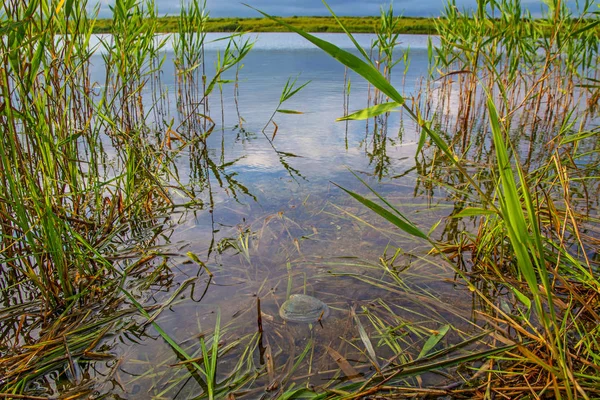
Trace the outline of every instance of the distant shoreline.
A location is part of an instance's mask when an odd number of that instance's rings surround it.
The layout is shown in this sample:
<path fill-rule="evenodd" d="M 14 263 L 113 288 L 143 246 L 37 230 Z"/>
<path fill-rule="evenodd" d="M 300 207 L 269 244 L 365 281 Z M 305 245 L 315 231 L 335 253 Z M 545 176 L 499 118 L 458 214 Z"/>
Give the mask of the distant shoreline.
<path fill-rule="evenodd" d="M 204 32 L 221 32 L 225 33 L 240 32 L 289 32 L 286 27 L 268 18 L 245 18 L 229 17 L 227 18 L 209 18 L 204 28 Z M 311 33 L 342 33 L 343 31 L 337 22 L 333 17 L 321 16 L 294 16 L 290 17 L 276 17 L 279 19 L 295 27 Z M 395 33 L 404 34 L 437 34 L 436 22 L 442 21 L 444 17 L 398 17 L 398 23 Z M 345 17 L 338 17 L 350 33 L 375 33 L 376 29 L 380 25 L 381 16 Z M 156 33 L 178 33 L 178 16 L 157 17 Z M 106 33 L 112 33 L 112 19 L 98 18 L 95 22 L 93 33 L 99 34 Z M 540 24 L 542 31 L 548 31 L 547 21 L 537 19 L 529 20 L 523 19 L 524 23 Z M 600 25 L 593 28 L 598 36 L 600 36 Z M 493 30 L 495 23 L 488 27 Z"/>
<path fill-rule="evenodd" d="M 210 18 L 207 22 L 204 32 L 288 32 L 287 28 L 269 19 L 263 18 Z M 295 16 L 293 17 L 280 17 L 280 19 L 296 27 L 308 32 L 322 32 L 339 33 L 343 31 L 333 17 L 319 16 L 313 17 Z M 400 17 L 396 33 L 409 34 L 436 34 L 435 18 L 419 17 Z M 338 17 L 351 33 L 374 33 L 376 28 L 380 21 L 380 16 L 368 16 L 364 17 Z M 157 33 L 173 33 L 178 32 L 178 16 L 171 16 L 167 17 L 159 17 L 157 21 Z M 97 19 L 94 29 L 94 33 L 111 33 L 112 19 Z"/>

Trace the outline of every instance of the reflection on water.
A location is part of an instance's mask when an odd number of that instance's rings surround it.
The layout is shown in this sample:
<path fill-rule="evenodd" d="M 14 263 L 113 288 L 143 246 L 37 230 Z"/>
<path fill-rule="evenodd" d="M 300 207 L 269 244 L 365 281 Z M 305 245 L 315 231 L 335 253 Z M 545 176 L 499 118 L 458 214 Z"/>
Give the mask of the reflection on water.
<path fill-rule="evenodd" d="M 348 170 L 353 170 L 424 228 L 453 212 L 442 193 L 415 177 L 422 167 L 414 159 L 418 135 L 411 121 L 402 120 L 398 113 L 391 113 L 385 124 L 335 123 L 346 109 L 350 111 L 367 107 L 368 86 L 351 73 L 351 94 L 346 98 L 344 68 L 294 35 L 262 34 L 238 73 L 239 87 L 225 85 L 209 99 L 211 118 L 215 125 L 207 139 L 179 150 L 172 158 L 179 180 L 192 182 L 191 189 L 207 206 L 172 214 L 173 230 L 158 249 L 163 256 L 152 261 L 145 270 L 149 286 L 132 286 L 150 308 L 169 302 L 154 321 L 199 364 L 203 362 L 201 338 L 210 344 L 216 323 L 220 328 L 217 382 L 240 397 L 257 398 L 266 393 L 273 399 L 294 385 L 336 385 L 352 378 L 340 372 L 340 355 L 360 375 L 369 375 L 384 363 L 415 358 L 430 333 L 450 323 L 458 329 L 444 339 L 450 343 L 460 340 L 459 331 L 472 331 L 470 295 L 452 286 L 453 270 L 427 258 L 428 247 L 397 231 L 345 196 L 331 182 L 359 191 L 364 190 Z M 151 396 L 187 398 L 207 389 L 205 380 L 184 363 L 148 323 L 143 323 L 105 343 L 118 358 L 96 372 L 106 383 L 96 388 L 101 392 L 119 393 L 133 399 Z M 309 325 L 286 323 L 278 316 L 278 307 L 293 293 L 306 293 L 317 297 L 331 306 L 331 315 L 320 323 Z M 426 37 L 403 36 L 403 47 L 411 46 L 411 65 L 406 76 L 392 77 L 410 96 L 426 66 Z M 303 115 L 276 114 L 277 134 L 260 132 L 276 108 L 286 80 L 299 75 L 299 81 L 311 83 L 287 102 L 284 108 L 301 111 Z M 168 102 L 175 105 L 177 90 L 169 54 L 160 80 Z M 176 131 L 181 121 L 164 111 L 162 117 Z M 343 47 L 350 48 L 341 35 L 325 35 Z M 220 49 L 208 46 L 206 56 L 215 60 Z M 365 351 L 365 339 L 375 346 L 377 357 Z M 443 382 L 443 378 L 427 374 L 425 384 Z M 358 34 L 359 41 L 368 47 L 373 37 Z M 231 70 L 223 79 L 234 79 Z M 452 232 L 465 228 L 454 224 Z"/>

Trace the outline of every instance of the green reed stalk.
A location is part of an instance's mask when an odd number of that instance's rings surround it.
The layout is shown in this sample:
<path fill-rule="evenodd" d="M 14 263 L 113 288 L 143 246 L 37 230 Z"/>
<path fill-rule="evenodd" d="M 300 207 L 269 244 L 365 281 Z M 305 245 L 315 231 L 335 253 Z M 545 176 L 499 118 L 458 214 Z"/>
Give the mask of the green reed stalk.
<path fill-rule="evenodd" d="M 90 60 L 98 49 L 90 46 L 98 9 L 88 14 L 86 0 L 53 1 L 49 0 L 7 0 L 0 8 L 0 91 L 0 280 L 7 305 L 1 309 L 4 332 L 14 332 L 14 347 L 4 349 L 0 359 L 0 369 L 6 372 L 0 382 L 1 392 L 24 393 L 30 380 L 65 366 L 73 372 L 74 363 L 67 353 L 71 350 L 74 359 L 93 349 L 114 321 L 104 316 L 120 304 L 119 286 L 125 270 L 129 274 L 136 263 L 128 260 L 153 245 L 163 230 L 161 213 L 173 206 L 169 190 L 173 188 L 195 199 L 194 192 L 179 182 L 172 164 L 170 140 L 176 134 L 170 127 L 153 129 L 150 113 L 164 111 L 161 95 L 149 106 L 142 101 L 142 91 L 152 84 L 160 90 L 157 68 L 163 64 L 161 49 L 165 42 L 155 37 L 157 16 L 154 1 L 117 0 L 112 9 L 114 35 L 103 39 L 105 82 L 92 82 Z M 245 56 L 251 48 L 250 41 L 233 43 L 222 60 L 221 74 Z M 234 188 L 247 193 L 247 189 L 223 172 L 228 164 L 216 165 L 209 160 L 202 160 L 220 181 L 223 177 Z M 15 318 L 13 310 L 22 311 L 26 318 Z M 200 160 L 208 155 L 205 149 L 195 156 Z M 64 349 L 56 347 L 66 337 Z M 220 75 L 215 84 L 224 82 Z M 24 349 L 24 342 L 33 345 Z"/>
<path fill-rule="evenodd" d="M 565 46 L 554 46 L 552 36 L 540 35 L 535 39 L 547 43 L 544 58 L 535 57 L 525 58 L 519 55 L 515 59 L 511 58 L 511 50 L 531 49 L 525 42 L 514 42 L 514 47 L 502 49 L 509 52 L 507 61 L 493 50 L 501 46 L 511 46 L 511 42 L 502 41 L 502 36 L 490 30 L 495 24 L 487 13 L 487 2 L 480 2 L 477 14 L 469 18 L 459 15 L 452 2 L 448 8 L 449 22 L 441 26 L 443 46 L 436 49 L 438 62 L 449 67 L 458 61 L 467 95 L 460 97 L 467 120 L 471 118 L 477 91 L 482 90 L 486 97 L 496 161 L 494 172 L 499 178 L 498 185 L 489 192 L 476 185 L 459 158 L 455 156 L 451 145 L 443 140 L 421 116 L 415 105 L 411 108 L 407 107 L 404 100 L 367 58 L 363 60 L 327 42 L 299 30 L 264 13 L 268 17 L 296 32 L 366 79 L 393 101 L 376 105 L 340 119 L 363 119 L 384 113 L 401 105 L 447 157 L 469 184 L 477 191 L 484 206 L 472 211 L 478 215 L 493 215 L 484 231 L 502 237 L 499 250 L 517 267 L 517 279 L 522 277 L 533 299 L 533 311 L 542 329 L 539 333 L 534 321 L 527 321 L 527 328 L 533 330 L 532 335 L 515 323 L 510 316 L 497 309 L 510 325 L 537 341 L 548 353 L 537 356 L 525 348 L 521 349 L 526 358 L 551 374 L 555 396 L 560 397 L 562 392 L 572 399 L 577 392 L 587 399 L 586 391 L 575 377 L 586 379 L 574 369 L 573 359 L 565 339 L 567 335 L 569 312 L 560 317 L 555 308 L 554 284 L 550 279 L 548 267 L 555 261 L 557 270 L 551 271 L 556 278 L 565 272 L 569 277 L 574 273 L 565 264 L 560 262 L 560 257 L 570 258 L 574 264 L 579 264 L 569 253 L 568 247 L 561 247 L 559 259 L 548 254 L 554 247 L 569 246 L 564 243 L 553 243 L 542 236 L 540 214 L 547 211 L 531 193 L 530 185 L 539 185 L 540 174 L 526 175 L 516 156 L 510 157 L 509 149 L 515 149 L 515 144 L 506 144 L 509 139 L 510 116 L 529 102 L 536 116 L 539 111 L 536 106 L 540 99 L 530 93 L 517 101 L 508 95 L 510 89 L 530 79 L 522 74 L 522 68 L 530 68 L 534 75 L 534 87 L 544 88 L 549 71 L 563 71 L 563 63 L 555 60 Z M 441 253 L 440 244 L 431 239 L 382 197 L 373 192 L 387 207 L 382 206 L 357 194 L 344 189 L 351 196 L 407 233 L 427 240 Z M 523 22 L 507 16 L 520 15 L 519 4 L 503 2 L 504 30 Z M 491 93 L 495 91 L 499 92 L 507 113 L 503 120 L 499 118 Z M 511 285 L 516 297 L 529 307 L 531 301 Z M 560 11 L 551 9 L 555 22 L 567 23 Z M 593 23 L 570 33 L 573 38 L 594 27 Z M 487 303 L 493 304 L 484 294 L 469 284 Z M 518 63 L 528 59 L 532 64 L 515 68 Z M 577 232 L 577 221 L 572 217 L 570 227 Z M 479 79 L 482 71 L 491 76 L 489 80 Z M 485 250 L 488 243 L 479 241 L 478 249 Z M 467 283 L 471 281 L 461 271 L 456 270 Z M 468 134 L 469 128 L 463 124 L 463 135 Z M 470 139 L 465 139 L 462 147 L 469 145 Z M 541 61 L 541 78 L 535 78 L 539 71 Z M 573 290 L 572 299 L 579 299 Z M 489 81 L 490 87 L 482 86 Z M 555 29 L 554 36 L 560 35 Z"/>
<path fill-rule="evenodd" d="M 274 139 L 277 132 L 277 125 L 273 121 L 273 119 L 277 113 L 288 114 L 302 114 L 302 112 L 297 110 L 283 109 L 281 108 L 284 102 L 288 101 L 290 99 L 310 83 L 310 81 L 308 81 L 299 86 L 296 86 L 298 76 L 292 80 L 292 78 L 288 78 L 282 90 L 278 104 L 273 112 L 271 116 L 266 123 L 262 130 L 263 134 L 265 134 L 265 131 L 269 125 L 269 124 L 273 122 L 275 126 L 275 130 L 274 131 L 271 139 L 267 138 L 272 142 Z"/>
<path fill-rule="evenodd" d="M 18 29 L 7 32 L 6 40 L 1 42 L 3 95 L 6 102 L 0 115 L 4 133 L 1 140 L 3 189 L 0 195 L 4 200 L 4 216 L 2 226 L 3 256 L 8 257 L 11 267 L 24 274 L 35 283 L 50 306 L 56 307 L 75 294 L 71 267 L 83 274 L 91 271 L 70 234 L 68 218 L 74 218 L 65 211 L 78 205 L 83 181 L 78 147 L 73 144 L 86 130 L 86 121 L 90 108 L 86 95 L 73 89 L 87 77 L 83 72 L 89 61 L 89 53 L 83 49 L 91 31 L 91 26 L 83 13 L 70 2 L 59 9 L 45 1 L 33 1 L 27 4 L 16 2 L 5 2 L 2 10 L 5 21 L 18 23 Z M 64 37 L 54 41 L 54 34 L 66 33 L 75 23 L 84 35 L 75 39 Z M 68 59 L 69 63 L 56 63 L 54 59 Z M 73 193 L 73 201 L 68 201 L 69 193 Z M 70 107 L 77 100 L 77 109 Z"/>
<path fill-rule="evenodd" d="M 108 69 L 105 96 L 106 107 L 111 109 L 106 113 L 120 117 L 118 127 L 126 137 L 145 117 L 142 101 L 142 91 L 148 82 L 152 69 L 152 60 L 163 45 L 164 41 L 155 46 L 156 16 L 154 1 L 150 0 L 143 3 L 139 0 L 117 0 L 113 8 L 113 33 L 109 40 L 102 41 L 107 53 L 103 56 Z"/>

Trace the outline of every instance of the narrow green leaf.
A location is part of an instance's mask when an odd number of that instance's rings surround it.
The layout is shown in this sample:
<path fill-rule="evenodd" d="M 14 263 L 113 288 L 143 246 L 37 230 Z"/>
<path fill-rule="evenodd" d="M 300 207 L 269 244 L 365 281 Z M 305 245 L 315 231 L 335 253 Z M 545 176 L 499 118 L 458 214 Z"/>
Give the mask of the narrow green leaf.
<path fill-rule="evenodd" d="M 304 359 L 308 353 L 311 348 L 313 347 L 314 341 L 311 337 L 307 343 L 302 353 L 301 353 L 289 372 L 287 376 L 289 377 L 287 378 L 291 377 L 296 370 Z"/>
<path fill-rule="evenodd" d="M 287 83 L 282 94 L 282 96 L 280 102 L 282 103 L 288 100 L 301 90 L 308 85 L 312 81 L 308 81 L 297 88 L 293 90 L 292 90 L 295 84 L 296 80 L 295 79 L 289 87 L 288 88 Z"/>
<path fill-rule="evenodd" d="M 211 348 L 210 371 L 210 377 L 207 378 L 211 380 L 213 386 L 216 386 L 216 374 L 217 370 L 218 350 L 220 338 L 220 322 L 221 318 L 220 309 L 218 309 L 217 312 L 215 326 Z"/>
<path fill-rule="evenodd" d="M 452 216 L 453 218 L 457 218 L 473 216 L 488 215 L 493 215 L 497 214 L 495 211 L 482 208 L 474 207 L 467 207 L 459 212 Z"/>
<path fill-rule="evenodd" d="M 437 228 L 442 222 L 442 219 L 439 219 L 437 222 L 432 225 L 428 231 L 427 236 L 430 236 Z"/>
<path fill-rule="evenodd" d="M 581 28 L 571 33 L 570 36 L 573 37 L 578 35 L 586 31 L 594 28 L 600 24 L 600 20 L 596 20 L 596 21 L 589 23 L 585 25 Z"/>
<path fill-rule="evenodd" d="M 335 20 L 354 44 L 356 48 L 361 54 L 367 62 L 372 63 L 369 57 L 365 51 L 358 43 L 355 39 L 353 35 L 349 32 L 342 22 L 333 11 L 330 7 L 325 0 L 322 0 L 323 3 L 329 11 Z"/>
<path fill-rule="evenodd" d="M 388 112 L 392 110 L 401 106 L 402 104 L 395 102 L 387 102 L 389 103 L 384 103 L 373 106 L 353 113 L 344 117 L 339 118 L 335 121 L 358 120 L 363 120 L 371 118 Z"/>
<path fill-rule="evenodd" d="M 508 287 L 518 299 L 522 304 L 524 304 L 529 310 L 531 307 L 531 300 L 520 291 L 513 286 L 505 282 L 504 285 Z"/>
<path fill-rule="evenodd" d="M 289 114 L 303 114 L 303 112 L 294 110 L 280 109 L 276 110 L 278 113 Z"/>
<path fill-rule="evenodd" d="M 199 259 L 197 255 L 191 252 L 187 252 L 186 255 L 193 261 L 200 266 L 205 269 L 210 277 L 213 277 L 213 274 L 206 265 L 206 264 Z"/>
<path fill-rule="evenodd" d="M 334 184 L 361 203 L 382 217 L 407 233 L 413 236 L 421 238 L 428 240 L 427 236 L 417 228 L 413 225 L 406 222 L 376 203 L 344 188 L 334 183 Z"/>
<path fill-rule="evenodd" d="M 445 325 L 440 328 L 438 332 L 431 335 L 425 343 L 422 349 L 417 358 L 421 358 L 429 353 L 444 337 L 450 329 L 450 325 Z"/>
<path fill-rule="evenodd" d="M 519 195 L 510 161 L 501 128 L 496 108 L 491 98 L 488 98 L 488 104 L 490 123 L 491 125 L 499 172 L 502 184 L 501 189 L 502 196 L 500 200 L 502 212 L 502 216 L 507 225 L 510 240 L 516 254 L 519 268 L 525 278 L 530 289 L 535 296 L 539 294 L 536 276 L 531 260 L 528 249 L 528 244 L 530 241 L 529 232 L 521 204 L 519 200 Z"/>
<path fill-rule="evenodd" d="M 159 334 L 181 357 L 190 362 L 190 364 L 196 368 L 196 369 L 201 371 L 202 369 L 199 364 L 192 359 L 162 328 L 155 322 L 152 322 L 152 324 L 155 329 Z M 134 305 L 138 310 L 146 319 L 150 320 L 151 316 L 147 313 L 143 306 L 125 289 L 121 286 L 121 290 L 125 295 Z M 207 385 L 203 382 L 205 387 Z"/>
<path fill-rule="evenodd" d="M 479 352 L 468 353 L 464 355 L 439 361 L 410 368 L 404 368 L 401 372 L 396 375 L 396 377 L 410 376 L 425 372 L 429 372 L 441 368 L 448 368 L 452 366 L 459 365 L 476 360 L 486 359 L 488 357 L 511 350 L 518 345 L 508 345 L 503 347 L 495 348 Z"/>
<path fill-rule="evenodd" d="M 426 130 L 422 129 L 420 133 L 419 140 L 415 154 L 415 159 L 417 156 L 421 151 L 424 145 L 425 145 L 427 134 Z"/>
<path fill-rule="evenodd" d="M 576 134 L 565 136 L 560 140 L 560 145 L 568 144 L 569 143 L 582 140 L 593 136 L 600 135 L 600 132 L 594 131 L 589 131 L 587 132 L 580 132 Z"/>
<path fill-rule="evenodd" d="M 27 83 L 27 87 L 30 88 L 34 81 L 35 77 L 38 73 L 39 67 L 41 63 L 46 47 L 47 36 L 44 34 L 39 42 L 35 53 L 32 59 L 29 72 L 29 78 Z"/>
<path fill-rule="evenodd" d="M 399 217 L 406 223 L 413 227 L 414 229 L 418 229 L 412 222 L 397 209 L 385 198 L 372 188 L 357 174 L 353 171 L 350 172 L 365 186 L 380 200 L 394 213 Z M 425 235 L 428 241 L 430 239 Z"/>

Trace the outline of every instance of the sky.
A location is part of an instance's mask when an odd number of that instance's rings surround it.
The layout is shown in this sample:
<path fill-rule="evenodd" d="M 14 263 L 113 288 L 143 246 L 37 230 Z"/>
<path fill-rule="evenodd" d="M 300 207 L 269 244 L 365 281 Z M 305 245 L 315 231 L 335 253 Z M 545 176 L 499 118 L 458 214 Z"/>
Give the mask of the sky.
<path fill-rule="evenodd" d="M 241 4 L 244 2 L 269 14 L 280 16 L 291 16 L 295 15 L 302 16 L 330 15 L 321 0 L 207 0 L 207 5 L 211 17 L 258 17 L 259 13 Z M 447 0 L 395 0 L 393 3 L 395 14 L 407 16 L 419 16 L 426 17 L 439 16 Z M 354 15 L 359 16 L 379 14 L 381 6 L 388 6 L 390 1 L 382 0 L 327 0 L 329 4 L 337 15 Z M 159 15 L 179 15 L 181 0 L 155 0 Z M 539 15 L 543 2 L 539 0 L 521 0 L 523 7 L 529 9 L 534 16 Z M 100 0 L 101 8 L 100 17 L 111 17 L 108 6 L 115 0 Z M 456 0 L 457 7 L 462 10 L 466 8 L 472 8 L 476 6 L 476 0 Z M 94 0 L 89 0 L 89 4 L 95 4 Z M 569 3 L 574 3 L 574 0 L 570 0 Z"/>

